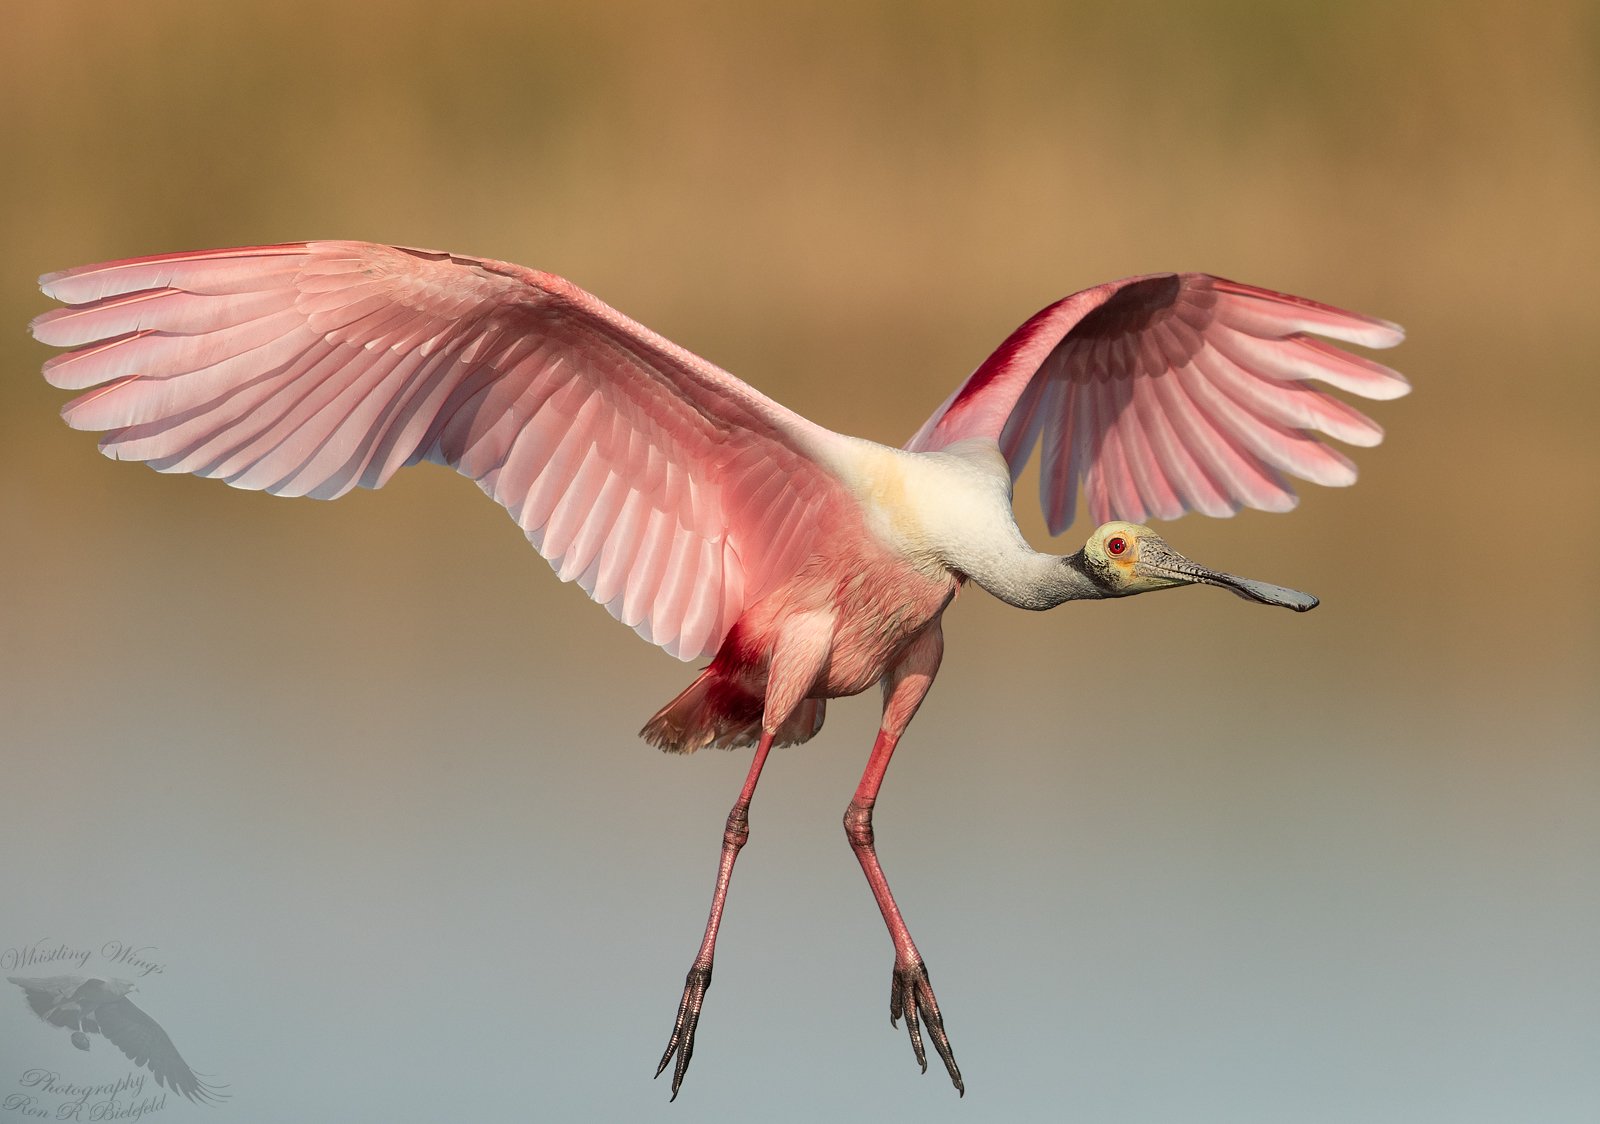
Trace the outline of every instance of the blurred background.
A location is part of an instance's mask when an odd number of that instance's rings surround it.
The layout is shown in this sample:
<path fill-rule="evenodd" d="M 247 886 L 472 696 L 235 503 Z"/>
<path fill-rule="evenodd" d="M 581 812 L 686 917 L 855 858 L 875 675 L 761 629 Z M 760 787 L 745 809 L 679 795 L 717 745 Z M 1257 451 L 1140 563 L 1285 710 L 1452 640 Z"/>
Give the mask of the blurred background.
<path fill-rule="evenodd" d="M 1595 262 L 1600 253 L 1600 7 L 1456 2 L 1017 4 L 88 3 L 14 6 L 0 56 L 1 367 L 0 736 L 0 966 L 31 977 L 77 969 L 27 962 L 26 948 L 89 950 L 88 974 L 129 978 L 100 952 L 112 940 L 152 951 L 136 999 L 233 1098 L 214 1110 L 169 1102 L 161 1116 L 244 1120 L 840 1119 L 1345 1122 L 1592 1121 L 1600 1109 L 1600 621 Z M 502 512 L 456 475 L 429 467 L 333 504 L 284 500 L 108 461 L 61 422 L 24 323 L 45 307 L 36 274 L 118 256 L 311 237 L 393 241 L 505 258 L 559 273 L 827 426 L 897 444 L 1025 316 L 1069 291 L 1146 270 L 1202 269 L 1401 321 L 1413 397 L 1371 408 L 1389 433 L 1352 490 L 1307 490 L 1295 514 L 1186 519 L 1162 530 L 1198 560 L 1321 595 L 1316 614 L 1265 613 L 1210 589 L 1030 616 L 970 590 L 947 616 L 945 669 L 893 767 L 876 817 L 881 856 L 936 981 L 969 1094 L 916 1070 L 903 1032 L 886 1025 L 891 947 L 838 824 L 877 725 L 876 697 L 836 703 L 818 740 L 774 756 L 754 805 L 692 1070 L 676 1106 L 652 1074 L 705 916 L 722 826 L 749 754 L 663 757 L 634 734 L 692 675 L 554 578 Z M 103 1040 L 83 1055 L 0 991 L 0 1100 L 36 1065 L 76 1080 L 113 1080 L 130 1068 Z M 1025 531 L 1045 544 L 1031 472 L 1018 491 Z"/>

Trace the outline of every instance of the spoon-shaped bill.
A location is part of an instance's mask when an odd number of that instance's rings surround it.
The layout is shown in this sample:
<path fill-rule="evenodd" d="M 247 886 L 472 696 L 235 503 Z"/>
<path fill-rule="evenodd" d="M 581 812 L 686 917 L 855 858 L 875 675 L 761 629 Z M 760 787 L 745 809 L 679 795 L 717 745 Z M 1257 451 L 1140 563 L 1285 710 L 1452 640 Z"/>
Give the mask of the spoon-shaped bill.
<path fill-rule="evenodd" d="M 1136 572 L 1152 577 L 1169 580 L 1176 584 L 1206 584 L 1226 589 L 1245 599 L 1263 604 L 1286 607 L 1298 612 L 1309 611 L 1320 603 L 1313 595 L 1278 585 L 1245 578 L 1210 569 L 1179 554 L 1163 543 L 1157 550 L 1146 549 L 1136 565 Z"/>
<path fill-rule="evenodd" d="M 1264 604 L 1282 606 L 1298 612 L 1304 612 L 1319 606 L 1319 599 L 1311 594 L 1274 584 L 1258 581 L 1224 573 L 1207 571 L 1205 576 L 1198 578 L 1202 583 L 1216 585 L 1229 590 L 1242 598 Z"/>

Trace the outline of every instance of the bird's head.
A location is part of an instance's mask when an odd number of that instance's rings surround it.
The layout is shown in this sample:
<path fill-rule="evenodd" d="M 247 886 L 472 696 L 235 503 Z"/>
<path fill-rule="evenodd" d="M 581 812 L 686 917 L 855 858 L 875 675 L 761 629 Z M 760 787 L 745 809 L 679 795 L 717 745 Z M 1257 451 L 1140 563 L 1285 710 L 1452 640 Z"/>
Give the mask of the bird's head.
<path fill-rule="evenodd" d="M 1114 520 L 1099 527 L 1074 559 L 1082 571 L 1109 596 L 1115 597 L 1192 584 L 1221 586 L 1248 600 L 1290 608 L 1302 613 L 1319 605 L 1318 598 L 1302 592 L 1209 569 L 1179 554 L 1148 526 Z"/>

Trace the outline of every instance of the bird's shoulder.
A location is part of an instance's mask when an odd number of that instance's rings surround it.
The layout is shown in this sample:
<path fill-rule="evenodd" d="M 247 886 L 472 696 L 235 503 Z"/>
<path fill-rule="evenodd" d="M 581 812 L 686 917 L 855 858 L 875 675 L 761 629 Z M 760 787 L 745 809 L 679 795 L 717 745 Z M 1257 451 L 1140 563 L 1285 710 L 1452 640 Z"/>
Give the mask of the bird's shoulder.
<path fill-rule="evenodd" d="M 940 566 L 951 540 L 988 535 L 1006 524 L 1015 525 L 1011 510 L 1011 479 L 1007 465 L 995 442 L 987 439 L 965 440 L 934 452 L 915 452 L 851 438 L 842 458 L 829 466 L 855 500 L 867 531 L 878 543 L 917 565 Z"/>

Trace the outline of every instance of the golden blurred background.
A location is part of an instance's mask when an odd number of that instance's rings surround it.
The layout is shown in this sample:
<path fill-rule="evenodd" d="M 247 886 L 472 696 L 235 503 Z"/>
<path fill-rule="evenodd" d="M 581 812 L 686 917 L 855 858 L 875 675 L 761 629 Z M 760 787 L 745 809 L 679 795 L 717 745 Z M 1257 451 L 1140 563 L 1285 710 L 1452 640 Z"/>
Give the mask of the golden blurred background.
<path fill-rule="evenodd" d="M 289 502 L 108 461 L 62 423 L 23 324 L 46 306 L 33 278 L 78 263 L 171 250 L 321 237 L 392 241 L 505 258 L 559 273 L 827 426 L 898 444 L 1016 324 L 1048 301 L 1106 279 L 1160 269 L 1203 269 L 1403 322 L 1413 397 L 1371 408 L 1388 433 L 1353 490 L 1307 489 L 1295 514 L 1186 519 L 1163 530 L 1196 559 L 1321 595 L 1317 614 L 1262 613 L 1211 590 L 1028 616 L 970 590 L 947 616 L 945 670 L 889 775 L 877 820 L 880 853 L 932 970 L 969 1088 L 965 1103 L 884 1023 L 891 950 L 837 823 L 876 727 L 875 699 L 837 703 L 819 740 L 774 758 L 755 802 L 693 1067 L 673 1113 L 692 1119 L 1059 1119 L 1153 1121 L 1592 1121 L 1600 1101 L 1600 625 L 1596 262 L 1600 257 L 1600 5 L 1578 2 L 1025 4 L 99 3 L 59 0 L 10 8 L 0 58 L 3 417 L 0 779 L 7 795 L 0 883 L 0 955 L 44 941 L 152 946 L 168 967 L 137 994 L 194 1066 L 230 1083 L 232 1120 L 626 1119 L 665 1112 L 666 1086 L 650 1081 L 705 914 L 722 822 L 747 755 L 665 759 L 634 739 L 638 725 L 691 674 L 554 579 L 505 515 L 452 473 L 429 468 L 333 504 Z M 84 1056 L 0 991 L 0 1100 L 30 1065 L 110 1079 L 129 1068 L 104 1042 Z M 1018 490 L 1025 531 L 1045 543 L 1030 476 Z"/>

